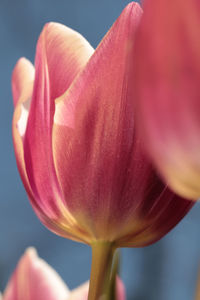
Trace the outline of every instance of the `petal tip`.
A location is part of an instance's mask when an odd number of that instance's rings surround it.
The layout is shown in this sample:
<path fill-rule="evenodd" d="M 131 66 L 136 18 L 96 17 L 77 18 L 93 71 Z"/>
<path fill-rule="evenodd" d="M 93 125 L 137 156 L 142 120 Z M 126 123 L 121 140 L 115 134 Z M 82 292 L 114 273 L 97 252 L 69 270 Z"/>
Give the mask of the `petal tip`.
<path fill-rule="evenodd" d="M 12 78 L 19 72 L 25 68 L 31 68 L 32 70 L 33 66 L 32 63 L 26 58 L 24 57 L 22 57 L 19 59 L 18 60 L 14 67 L 12 74 Z"/>
<path fill-rule="evenodd" d="M 124 9 L 124 11 L 128 11 L 135 10 L 133 11 L 138 10 L 140 12 L 144 11 L 142 9 L 142 8 L 138 2 L 131 2 L 128 4 L 127 5 Z"/>
<path fill-rule="evenodd" d="M 28 247 L 25 251 L 25 253 L 23 253 L 31 258 L 33 258 L 38 257 L 37 250 L 33 247 Z"/>
<path fill-rule="evenodd" d="M 16 106 L 17 103 L 21 95 L 26 88 L 28 83 L 34 80 L 34 68 L 32 64 L 27 58 L 23 57 L 21 57 L 17 62 L 13 70 L 12 75 L 12 89 L 14 106 Z"/>

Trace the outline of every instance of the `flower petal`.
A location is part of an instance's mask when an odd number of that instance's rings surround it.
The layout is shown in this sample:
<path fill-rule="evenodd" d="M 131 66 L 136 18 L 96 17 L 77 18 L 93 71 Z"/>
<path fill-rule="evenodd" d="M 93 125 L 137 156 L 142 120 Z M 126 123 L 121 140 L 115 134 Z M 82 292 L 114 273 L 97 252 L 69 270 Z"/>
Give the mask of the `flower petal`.
<path fill-rule="evenodd" d="M 27 126 L 24 139 L 24 156 L 27 174 L 34 196 L 32 203 L 34 207 L 39 206 L 42 215 L 48 216 L 51 220 L 58 218 L 60 214 L 60 202 L 62 202 L 62 196 L 56 176 L 52 156 L 52 138 L 51 134 L 54 111 L 55 106 L 54 99 L 66 91 L 76 76 L 86 63 L 93 52 L 92 48 L 86 40 L 79 34 L 63 25 L 53 23 L 49 23 L 44 28 L 41 34 L 37 45 L 35 67 L 36 65 L 35 79 Z"/>
<path fill-rule="evenodd" d="M 65 284 L 57 273 L 43 260 L 38 257 L 35 249 L 29 248 L 20 260 L 15 271 L 10 280 L 6 288 L 3 298 L 3 300 L 66 300 L 69 295 L 69 291 Z"/>
<path fill-rule="evenodd" d="M 34 76 L 35 71 L 33 66 L 30 61 L 29 61 L 25 58 L 21 58 L 17 63 L 14 69 L 12 76 L 12 90 L 14 103 L 15 107 L 19 100 L 21 102 L 27 101 L 27 99 L 31 96 L 32 92 Z"/>
<path fill-rule="evenodd" d="M 29 104 L 32 94 L 34 78 L 34 73 L 35 73 L 33 65 L 25 58 L 21 58 L 17 63 L 13 71 L 12 80 L 12 87 L 15 109 L 13 119 L 12 130 L 13 136 L 14 148 L 18 167 L 23 183 L 30 198 L 32 193 L 32 192 L 27 176 L 24 159 L 23 140 L 24 134 L 26 130 Z"/>
<path fill-rule="evenodd" d="M 85 283 L 71 291 L 69 298 L 66 300 L 87 300 L 88 298 L 89 282 L 87 282 Z"/>
<path fill-rule="evenodd" d="M 137 40 L 135 50 L 135 89 L 137 93 L 139 114 L 138 117 L 143 137 L 146 150 L 154 161 L 158 169 L 171 187 L 179 194 L 190 199 L 196 199 L 200 197 L 200 140 L 199 136 L 200 126 L 199 84 L 200 80 L 200 48 L 199 43 L 200 29 L 200 6 L 198 1 L 194 0 L 175 0 L 171 1 L 159 0 L 145 1 L 144 13 L 137 36 Z"/>
<path fill-rule="evenodd" d="M 125 300 L 126 298 L 126 294 L 125 287 L 122 281 L 119 277 L 120 276 L 117 276 L 116 281 L 116 293 L 117 299 L 115 300 Z"/>
<path fill-rule="evenodd" d="M 134 43 L 134 36 L 142 11 L 139 4 L 133 2 L 127 6 L 100 44 L 83 71 L 67 92 L 56 101 L 56 110 L 54 118 L 53 138 L 54 156 L 57 174 L 66 200 L 66 204 L 80 222 L 84 218 L 83 222 L 88 224 L 88 230 L 92 230 L 94 235 L 99 236 L 95 228 L 105 231 L 112 227 L 109 218 L 115 215 L 123 217 L 123 207 L 128 212 L 133 203 L 132 199 L 123 199 L 126 193 L 124 190 L 127 177 L 133 171 L 128 169 L 133 152 L 134 120 L 133 116 L 132 95 L 130 94 L 129 61 L 132 55 L 132 50 Z M 90 225 L 91 219 L 96 221 Z"/>

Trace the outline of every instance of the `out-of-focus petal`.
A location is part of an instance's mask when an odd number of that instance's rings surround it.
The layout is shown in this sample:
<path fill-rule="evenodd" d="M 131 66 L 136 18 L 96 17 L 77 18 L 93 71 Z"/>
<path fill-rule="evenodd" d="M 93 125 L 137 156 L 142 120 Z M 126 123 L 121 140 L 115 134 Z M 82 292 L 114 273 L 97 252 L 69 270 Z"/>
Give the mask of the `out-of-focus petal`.
<path fill-rule="evenodd" d="M 138 121 L 144 140 L 146 150 L 154 161 L 158 169 L 171 187 L 179 194 L 187 198 L 195 200 L 200 197 L 200 140 L 199 136 L 200 128 L 200 91 L 199 87 L 200 77 L 200 5 L 199 1 L 193 0 L 175 0 L 171 1 L 159 0 L 147 0 L 144 4 L 144 13 L 136 39 L 135 56 L 135 62 L 134 66 L 135 70 L 135 90 L 137 94 L 138 104 Z"/>
<path fill-rule="evenodd" d="M 83 284 L 77 288 L 71 291 L 69 298 L 66 300 L 87 300 L 88 298 L 89 282 L 87 282 Z"/>
<path fill-rule="evenodd" d="M 6 288 L 3 298 L 3 300 L 64 300 L 68 299 L 69 291 L 65 284 L 57 273 L 43 260 L 38 257 L 35 249 L 29 248 L 19 262 L 14 273 L 11 278 Z"/>
<path fill-rule="evenodd" d="M 126 300 L 126 294 L 125 287 L 121 279 L 117 276 L 116 287 L 116 295 L 117 299 L 115 300 Z"/>

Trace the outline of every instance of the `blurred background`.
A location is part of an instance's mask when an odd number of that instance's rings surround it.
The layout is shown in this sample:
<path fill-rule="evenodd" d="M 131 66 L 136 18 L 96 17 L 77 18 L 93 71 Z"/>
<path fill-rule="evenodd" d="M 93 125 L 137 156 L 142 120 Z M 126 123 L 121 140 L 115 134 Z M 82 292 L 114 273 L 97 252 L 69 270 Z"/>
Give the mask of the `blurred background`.
<path fill-rule="evenodd" d="M 89 278 L 91 258 L 91 252 L 89 247 L 59 237 L 48 231 L 39 221 L 33 212 L 26 195 L 18 173 L 15 161 L 12 142 L 11 127 L 13 109 L 10 82 L 12 70 L 19 57 L 24 56 L 33 62 L 37 38 L 44 24 L 49 21 L 56 21 L 64 24 L 78 31 L 86 37 L 95 48 L 128 2 L 124 0 L 33 0 L 0 0 L 0 99 L 2 106 L 0 113 L 0 135 L 1 139 L 0 152 L 0 291 L 4 290 L 6 283 L 18 260 L 27 246 L 36 246 L 40 256 L 56 269 L 71 289 L 76 287 Z M 141 249 L 122 249 L 122 261 L 121 274 L 126 286 L 128 300 L 190 300 L 194 297 L 198 268 L 200 261 L 200 206 L 198 203 L 179 225 L 163 239 L 152 246 Z"/>

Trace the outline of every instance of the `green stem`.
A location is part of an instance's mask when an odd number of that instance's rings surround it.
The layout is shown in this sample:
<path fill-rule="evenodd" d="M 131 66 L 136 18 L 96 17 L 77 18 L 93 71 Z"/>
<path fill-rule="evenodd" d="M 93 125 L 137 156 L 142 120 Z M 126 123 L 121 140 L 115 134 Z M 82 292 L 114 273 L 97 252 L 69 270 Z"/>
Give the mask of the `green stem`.
<path fill-rule="evenodd" d="M 111 272 L 112 266 L 112 262 L 115 249 L 114 244 L 110 242 L 102 241 L 97 241 L 92 244 L 92 263 L 90 280 L 90 284 L 88 300 L 102 300 L 100 299 L 110 300 L 108 294 L 109 289 Z"/>

